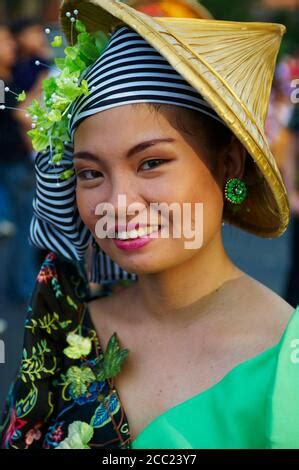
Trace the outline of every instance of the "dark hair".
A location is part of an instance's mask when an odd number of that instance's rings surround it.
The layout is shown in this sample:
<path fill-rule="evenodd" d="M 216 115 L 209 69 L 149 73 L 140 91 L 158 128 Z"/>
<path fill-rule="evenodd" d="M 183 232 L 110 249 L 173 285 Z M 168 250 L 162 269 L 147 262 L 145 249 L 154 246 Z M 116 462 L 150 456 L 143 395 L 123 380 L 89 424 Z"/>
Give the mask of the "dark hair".
<path fill-rule="evenodd" d="M 178 130 L 186 134 L 193 136 L 200 137 L 203 148 L 211 157 L 214 162 L 214 155 L 216 158 L 220 151 L 226 147 L 231 141 L 233 134 L 231 130 L 224 124 L 199 111 L 186 108 L 180 107 L 175 115 L 175 125 Z M 166 105 L 156 103 L 140 103 L 145 105 L 150 109 L 152 109 L 157 112 Z M 192 126 L 187 126 L 185 118 L 187 112 L 191 118 Z"/>

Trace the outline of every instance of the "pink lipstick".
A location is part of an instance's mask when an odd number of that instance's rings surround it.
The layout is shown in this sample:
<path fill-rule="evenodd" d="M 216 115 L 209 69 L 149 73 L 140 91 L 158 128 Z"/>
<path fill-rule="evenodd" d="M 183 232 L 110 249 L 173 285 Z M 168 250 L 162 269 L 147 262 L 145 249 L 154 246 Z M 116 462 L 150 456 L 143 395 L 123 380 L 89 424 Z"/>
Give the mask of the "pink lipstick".
<path fill-rule="evenodd" d="M 115 238 L 112 239 L 116 246 L 118 248 L 125 251 L 130 251 L 139 249 L 148 244 L 157 237 L 157 234 L 160 230 L 160 226 L 159 229 L 147 235 L 140 236 L 140 237 L 123 240 Z"/>

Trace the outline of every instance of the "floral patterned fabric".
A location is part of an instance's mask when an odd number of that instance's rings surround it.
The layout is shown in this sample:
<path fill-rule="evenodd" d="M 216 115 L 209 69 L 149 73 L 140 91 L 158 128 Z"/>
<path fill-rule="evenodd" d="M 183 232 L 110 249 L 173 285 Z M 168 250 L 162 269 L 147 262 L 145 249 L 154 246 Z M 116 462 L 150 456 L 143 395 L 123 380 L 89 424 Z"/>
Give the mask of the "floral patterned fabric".
<path fill-rule="evenodd" d="M 101 348 L 89 315 L 87 303 L 91 298 L 85 273 L 80 266 L 50 252 L 45 259 L 37 278 L 36 285 L 32 295 L 25 326 L 25 336 L 22 360 L 16 379 L 10 390 L 2 420 L 1 437 L 2 448 L 87 448 L 130 448 L 130 433 L 127 419 L 113 384 L 113 378 L 119 371 L 129 350 L 119 348 L 115 333 L 110 339 L 105 352 Z M 109 285 L 101 296 L 110 294 Z"/>

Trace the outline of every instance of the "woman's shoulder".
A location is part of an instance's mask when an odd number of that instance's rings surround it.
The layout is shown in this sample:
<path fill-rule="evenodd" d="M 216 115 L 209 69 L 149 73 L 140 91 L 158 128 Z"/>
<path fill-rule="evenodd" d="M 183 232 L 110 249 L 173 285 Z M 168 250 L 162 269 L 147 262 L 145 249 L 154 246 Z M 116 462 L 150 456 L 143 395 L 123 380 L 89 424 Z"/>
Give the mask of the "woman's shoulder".
<path fill-rule="evenodd" d="M 273 290 L 261 282 L 247 274 L 244 277 L 249 286 L 251 283 L 251 289 L 247 291 L 249 295 L 252 296 L 255 301 L 256 308 L 260 308 L 263 309 L 267 306 L 272 313 L 272 315 L 286 316 L 287 317 L 291 315 L 295 308 L 291 305 L 278 294 Z"/>
<path fill-rule="evenodd" d="M 253 324 L 259 324 L 260 332 L 269 337 L 269 341 L 274 343 L 279 340 L 295 311 L 295 307 L 286 302 L 281 296 L 261 282 L 247 274 L 244 274 L 239 293 L 244 293 L 241 295 L 244 306 L 248 311 L 248 314 Z"/>

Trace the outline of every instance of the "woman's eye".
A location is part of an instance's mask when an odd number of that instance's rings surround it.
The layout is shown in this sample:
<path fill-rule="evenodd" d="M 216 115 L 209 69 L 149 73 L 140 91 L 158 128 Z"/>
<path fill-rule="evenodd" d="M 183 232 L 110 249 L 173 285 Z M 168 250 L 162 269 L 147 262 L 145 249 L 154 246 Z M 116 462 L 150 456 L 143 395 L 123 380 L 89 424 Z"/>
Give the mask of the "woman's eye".
<path fill-rule="evenodd" d="M 88 180 L 92 180 L 96 178 L 99 178 L 102 174 L 101 172 L 94 170 L 85 170 L 77 172 L 77 178 L 87 181 Z"/>
<path fill-rule="evenodd" d="M 160 165 L 166 162 L 166 160 L 160 159 L 150 159 L 152 160 L 148 160 L 142 164 L 140 168 L 147 170 L 149 170 L 155 168 L 155 167 Z M 148 165 L 147 169 L 146 167 L 145 169 L 145 165 Z"/>

